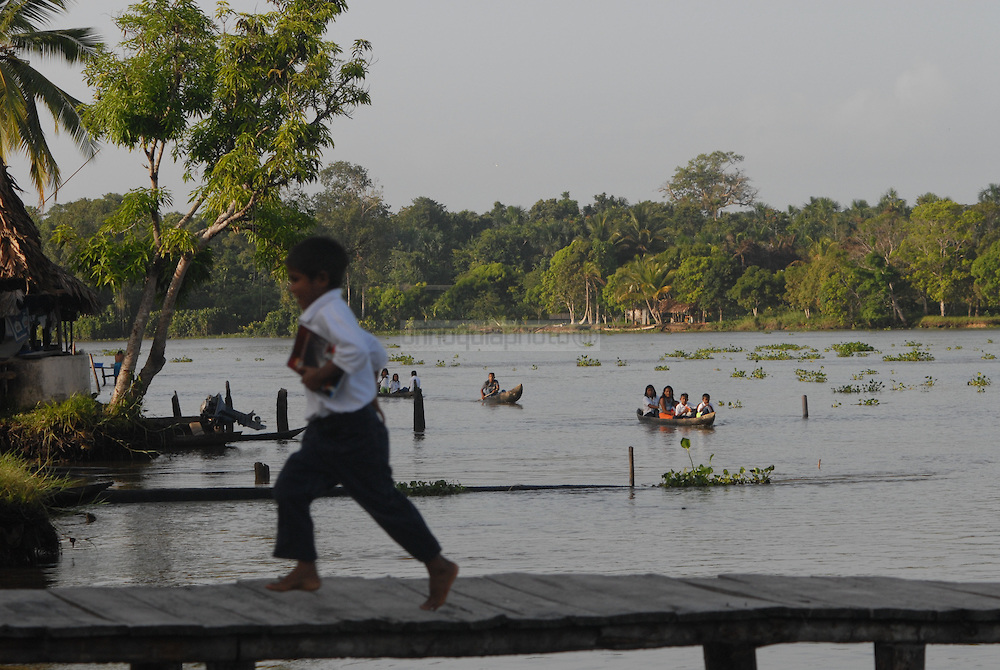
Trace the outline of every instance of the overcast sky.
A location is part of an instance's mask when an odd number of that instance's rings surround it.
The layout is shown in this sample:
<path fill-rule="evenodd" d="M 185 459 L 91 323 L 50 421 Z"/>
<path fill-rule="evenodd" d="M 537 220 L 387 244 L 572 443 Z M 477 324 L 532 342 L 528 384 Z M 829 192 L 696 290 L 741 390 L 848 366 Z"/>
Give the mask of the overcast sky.
<path fill-rule="evenodd" d="M 648 0 L 351 0 L 348 12 L 334 25 L 329 38 L 347 47 L 356 37 L 372 41 L 375 59 L 368 80 L 373 104 L 334 124 L 336 147 L 326 158 L 361 164 L 377 180 L 394 212 L 425 195 L 451 210 L 489 211 L 495 201 L 525 207 L 568 191 L 582 206 L 602 192 L 635 201 L 663 199 L 659 187 L 694 156 L 722 149 L 746 156 L 742 166 L 765 203 L 778 209 L 805 204 L 811 196 L 831 197 L 847 208 L 855 198 L 874 202 L 891 187 L 909 202 L 928 191 L 970 204 L 989 183 L 1000 183 L 1000 39 L 1000 3 L 916 1 Z M 61 203 L 146 185 L 142 157 L 106 148 L 59 191 Z M 63 25 L 93 25 L 110 41 L 119 38 L 111 19 L 129 5 L 125 0 L 79 0 Z M 37 66 L 80 98 L 91 99 L 79 77 L 40 62 Z M 60 145 L 58 158 L 66 178 L 84 162 L 78 153 Z M 188 192 L 175 169 L 163 185 L 174 190 L 178 210 Z M 235 10 L 271 9 L 264 0 L 230 0 Z M 23 188 L 29 185 L 23 162 L 15 161 L 13 174 Z"/>

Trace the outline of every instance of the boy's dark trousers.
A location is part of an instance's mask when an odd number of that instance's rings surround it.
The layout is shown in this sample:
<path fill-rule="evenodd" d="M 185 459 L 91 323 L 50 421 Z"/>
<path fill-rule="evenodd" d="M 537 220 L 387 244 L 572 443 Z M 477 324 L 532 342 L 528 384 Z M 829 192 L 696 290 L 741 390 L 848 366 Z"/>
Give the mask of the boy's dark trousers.
<path fill-rule="evenodd" d="M 396 489 L 389 463 L 389 435 L 374 408 L 370 405 L 355 412 L 331 415 L 311 421 L 303 434 L 300 450 L 290 456 L 282 469 L 273 489 L 273 495 L 278 504 L 278 526 L 274 557 L 314 562 L 317 557 L 314 539 L 314 529 L 309 508 L 313 500 L 324 495 L 337 484 L 342 485 L 349 495 L 399 544 L 415 558 L 425 563 L 440 554 L 441 548 L 418 511 L 407 497 Z"/>

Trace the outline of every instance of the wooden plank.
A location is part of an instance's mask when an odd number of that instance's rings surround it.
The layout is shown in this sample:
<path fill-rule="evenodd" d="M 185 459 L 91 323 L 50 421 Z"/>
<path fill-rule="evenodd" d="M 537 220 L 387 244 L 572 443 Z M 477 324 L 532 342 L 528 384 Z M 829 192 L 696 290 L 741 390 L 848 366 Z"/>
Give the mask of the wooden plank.
<path fill-rule="evenodd" d="M 965 592 L 951 588 L 940 582 L 913 581 L 887 577 L 783 577 L 764 575 L 724 575 L 719 578 L 720 587 L 725 589 L 738 588 L 743 592 L 772 594 L 801 609 L 807 609 L 825 616 L 857 616 L 861 613 L 870 618 L 902 618 L 936 621 L 957 617 L 967 620 L 970 616 L 995 620 L 1000 614 L 1000 598 Z"/>
<path fill-rule="evenodd" d="M 122 634 L 127 632 L 127 626 L 111 621 L 100 613 L 92 612 L 76 607 L 68 606 L 56 596 L 53 590 L 22 589 L 24 590 L 0 590 L 0 637 L 29 637 L 42 635 L 59 634 L 52 632 L 68 628 L 89 630 L 93 635 Z"/>
<path fill-rule="evenodd" d="M 519 575 L 495 576 L 491 579 L 508 579 L 510 587 L 524 593 L 539 595 L 565 606 L 569 605 L 593 616 L 600 615 L 609 623 L 619 623 L 648 620 L 696 620 L 703 615 L 716 619 L 726 615 L 734 619 L 759 617 L 780 607 L 780 603 L 752 596 L 723 594 L 702 585 L 658 575 Z"/>

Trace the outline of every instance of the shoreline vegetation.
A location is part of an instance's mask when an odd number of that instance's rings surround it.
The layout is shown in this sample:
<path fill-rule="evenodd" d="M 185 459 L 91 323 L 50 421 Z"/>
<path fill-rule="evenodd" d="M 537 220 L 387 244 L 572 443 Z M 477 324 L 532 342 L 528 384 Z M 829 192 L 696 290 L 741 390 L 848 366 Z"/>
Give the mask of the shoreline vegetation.
<path fill-rule="evenodd" d="M 905 327 L 901 326 L 867 327 L 845 324 L 819 317 L 805 319 L 801 313 L 790 312 L 783 314 L 764 314 L 719 322 L 640 324 L 614 322 L 604 323 L 574 323 L 551 321 L 527 321 L 519 322 L 499 320 L 492 322 L 462 321 L 452 325 L 410 326 L 392 329 L 374 329 L 374 333 L 383 337 L 399 336 L 417 333 L 426 334 L 523 333 L 547 333 L 586 332 L 615 334 L 622 333 L 739 332 L 796 331 L 883 330 L 908 331 L 926 329 L 983 329 L 1000 328 L 1000 315 L 970 316 L 946 316 L 926 315 Z M 263 334 L 253 331 L 230 333 L 175 335 L 170 339 L 228 339 L 266 337 L 293 337 L 274 333 Z M 122 338 L 94 338 L 85 341 L 97 343 L 108 342 L 119 342 Z M 100 353 L 112 355 L 115 350 L 110 349 Z"/>

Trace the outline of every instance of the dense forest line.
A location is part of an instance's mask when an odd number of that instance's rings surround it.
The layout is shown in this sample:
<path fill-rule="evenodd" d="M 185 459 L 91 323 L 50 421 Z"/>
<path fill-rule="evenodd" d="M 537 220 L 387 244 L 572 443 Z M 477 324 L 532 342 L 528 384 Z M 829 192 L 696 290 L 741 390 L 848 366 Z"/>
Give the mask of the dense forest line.
<path fill-rule="evenodd" d="M 393 213 L 367 169 L 341 161 L 323 169 L 318 193 L 294 192 L 285 199 L 285 211 L 298 220 L 291 241 L 307 234 L 330 234 L 343 242 L 352 257 L 346 291 L 360 319 L 370 328 L 384 330 L 431 322 L 517 323 L 558 314 L 572 323 L 620 323 L 639 312 L 655 324 L 678 318 L 729 326 L 742 318 L 763 327 L 909 327 L 926 314 L 970 316 L 1000 314 L 1000 185 L 986 185 L 976 203 L 964 204 L 928 192 L 910 205 L 891 189 L 873 204 L 858 199 L 846 206 L 822 196 L 782 211 L 758 202 L 748 179 L 739 169 L 740 155 L 719 152 L 694 158 L 663 186 L 664 200 L 635 202 L 601 193 L 582 206 L 566 192 L 526 208 L 496 203 L 489 212 L 449 212 L 444 205 L 424 196 Z M 221 239 L 200 256 L 170 331 L 175 337 L 240 333 L 270 336 L 290 335 L 298 310 L 285 294 L 279 253 L 261 254 L 252 223 Z M 86 264 L 96 260 L 81 247 L 121 205 L 123 196 L 110 194 L 96 200 L 84 199 L 33 212 L 51 258 L 87 277 Z M 81 339 L 123 338 L 128 332 L 139 286 L 103 290 L 108 306 L 102 315 L 80 318 L 76 332 Z M 115 263 L 115 255 L 105 248 L 100 262 Z"/>

